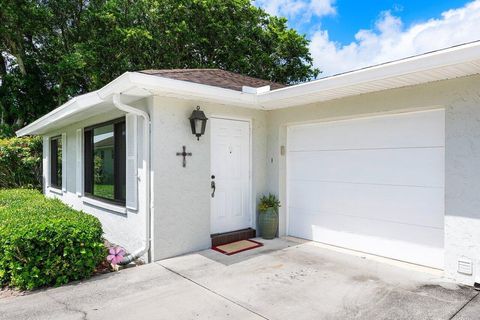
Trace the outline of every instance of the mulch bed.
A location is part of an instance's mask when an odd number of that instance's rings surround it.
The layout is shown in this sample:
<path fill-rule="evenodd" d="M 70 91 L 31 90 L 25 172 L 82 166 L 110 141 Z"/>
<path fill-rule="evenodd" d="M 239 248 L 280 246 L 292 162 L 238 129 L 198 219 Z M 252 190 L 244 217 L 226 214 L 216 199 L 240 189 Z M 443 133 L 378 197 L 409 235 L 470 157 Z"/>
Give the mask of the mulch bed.
<path fill-rule="evenodd" d="M 6 287 L 4 288 L 0 288 L 0 299 L 12 297 L 21 296 L 25 295 L 28 292 L 19 290 Z"/>

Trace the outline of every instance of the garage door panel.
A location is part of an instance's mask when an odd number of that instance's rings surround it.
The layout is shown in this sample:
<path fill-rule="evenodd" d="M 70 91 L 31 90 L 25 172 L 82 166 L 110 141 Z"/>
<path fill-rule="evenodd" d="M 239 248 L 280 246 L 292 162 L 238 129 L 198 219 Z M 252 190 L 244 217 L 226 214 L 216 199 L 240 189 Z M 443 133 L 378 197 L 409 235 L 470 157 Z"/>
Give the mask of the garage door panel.
<path fill-rule="evenodd" d="M 444 132 L 445 115 L 443 108 L 439 110 L 401 114 L 393 116 L 389 115 L 349 120 L 338 121 L 291 127 L 288 129 L 289 143 L 289 149 L 293 151 L 308 150 L 327 150 L 350 149 L 379 148 L 415 147 L 432 146 L 444 146 L 445 139 Z"/>
<path fill-rule="evenodd" d="M 444 110 L 427 111 L 289 127 L 287 131 L 287 193 L 288 231 L 290 235 L 433 267 L 443 268 L 444 204 L 444 140 Z"/>
<path fill-rule="evenodd" d="M 381 184 L 444 187 L 444 147 L 441 148 L 417 148 L 395 149 L 356 150 L 332 151 L 290 152 L 289 157 L 289 176 L 299 180 L 311 180 Z M 402 167 L 402 174 L 398 174 L 398 167 Z"/>
<path fill-rule="evenodd" d="M 333 214 L 330 212 L 308 211 L 289 207 L 289 210 L 297 217 L 301 218 L 298 224 L 294 221 L 289 227 L 292 231 L 296 231 L 302 234 L 311 236 L 312 240 L 330 243 L 342 241 L 340 238 L 330 238 L 321 233 L 317 234 L 314 233 L 314 226 L 318 230 L 323 228 L 326 235 L 327 230 L 332 230 L 347 233 L 350 237 L 355 234 L 370 236 L 379 240 L 383 240 L 388 239 L 408 243 L 422 243 L 424 246 L 434 248 L 439 247 L 443 247 L 444 234 L 442 228 L 436 228 L 420 226 L 415 226 L 384 221 L 375 221 L 375 225 L 370 220 L 357 217 Z M 310 221 L 307 224 L 301 223 L 303 221 Z M 299 229 L 295 230 L 296 226 Z"/>
<path fill-rule="evenodd" d="M 417 225 L 443 228 L 444 222 L 444 204 L 443 200 L 444 192 L 443 188 L 431 188 L 396 186 L 367 185 L 344 183 L 336 183 L 309 181 L 290 181 L 288 206 L 314 212 L 320 211 L 346 215 L 359 218 L 380 220 Z"/>
<path fill-rule="evenodd" d="M 443 248 L 444 236 L 443 229 L 395 224 L 383 221 L 373 224 L 368 220 L 352 217 L 333 215 L 328 213 L 314 212 L 309 213 L 295 208 L 289 208 L 289 212 L 295 216 L 289 225 L 290 232 L 299 237 L 337 246 L 410 262 L 439 268 L 443 268 Z M 311 221 L 307 225 L 302 221 Z"/>

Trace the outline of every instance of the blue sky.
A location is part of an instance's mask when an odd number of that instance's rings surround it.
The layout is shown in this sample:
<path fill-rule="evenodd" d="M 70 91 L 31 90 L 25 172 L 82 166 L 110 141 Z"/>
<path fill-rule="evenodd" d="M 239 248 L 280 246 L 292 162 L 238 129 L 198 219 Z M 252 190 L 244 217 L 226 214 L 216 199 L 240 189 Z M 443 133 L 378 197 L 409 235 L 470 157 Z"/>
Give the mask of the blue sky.
<path fill-rule="evenodd" d="M 351 0 L 257 0 L 253 3 L 270 13 L 286 17 L 289 21 L 289 26 L 306 35 L 311 41 L 310 48 L 316 66 L 323 70 L 323 76 L 334 74 L 425 52 L 480 39 L 480 0 L 467 1 L 453 0 L 448 1 L 418 0 L 355 1 Z"/>
<path fill-rule="evenodd" d="M 443 1 L 421 0 L 413 1 L 409 0 L 401 1 L 370 1 L 340 0 L 336 1 L 337 13 L 335 16 L 327 16 L 323 19 L 314 16 L 309 23 L 302 24 L 297 21 L 293 20 L 290 26 L 296 29 L 298 24 L 298 31 L 308 35 L 310 29 L 314 29 L 316 25 L 322 24 L 325 29 L 329 30 L 331 38 L 342 43 L 346 44 L 354 40 L 355 33 L 360 29 L 368 29 L 372 28 L 380 13 L 389 10 L 395 15 L 401 17 L 405 24 L 409 24 L 422 22 L 431 18 L 438 18 L 443 11 L 465 5 L 468 1 L 461 1 L 457 0 Z"/>

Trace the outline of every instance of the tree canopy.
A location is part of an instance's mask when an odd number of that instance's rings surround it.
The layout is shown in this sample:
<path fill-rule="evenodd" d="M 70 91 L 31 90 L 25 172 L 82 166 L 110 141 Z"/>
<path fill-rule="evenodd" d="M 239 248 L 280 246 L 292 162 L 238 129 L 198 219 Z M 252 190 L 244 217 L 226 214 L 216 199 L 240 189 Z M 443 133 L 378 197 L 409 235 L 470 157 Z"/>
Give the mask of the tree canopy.
<path fill-rule="evenodd" d="M 98 89 L 124 72 L 146 69 L 197 68 L 219 68 L 251 76 L 288 84 L 306 81 L 316 77 L 320 71 L 313 66 L 306 37 L 287 27 L 286 19 L 269 15 L 263 10 L 252 5 L 248 0 L 0 0 L 0 125 L 7 131 L 25 125 L 76 95 Z"/>

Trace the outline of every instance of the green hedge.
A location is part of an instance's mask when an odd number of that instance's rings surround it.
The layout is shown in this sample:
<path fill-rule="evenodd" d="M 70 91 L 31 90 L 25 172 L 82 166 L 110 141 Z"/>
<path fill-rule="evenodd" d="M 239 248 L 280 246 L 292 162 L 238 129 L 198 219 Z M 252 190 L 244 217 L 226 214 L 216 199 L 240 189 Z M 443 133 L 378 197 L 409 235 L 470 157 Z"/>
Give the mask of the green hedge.
<path fill-rule="evenodd" d="M 41 137 L 25 137 L 21 138 L 0 139 L 0 188 L 30 188 L 41 189 L 42 185 L 42 141 Z"/>
<path fill-rule="evenodd" d="M 10 286 L 25 289 L 31 289 L 51 285 L 61 285 L 70 281 L 82 279 L 91 276 L 97 266 L 106 256 L 106 249 L 103 242 L 101 225 L 96 217 L 74 210 L 57 200 L 45 198 L 41 193 L 35 190 L 18 189 L 0 190 L 0 286 Z"/>

